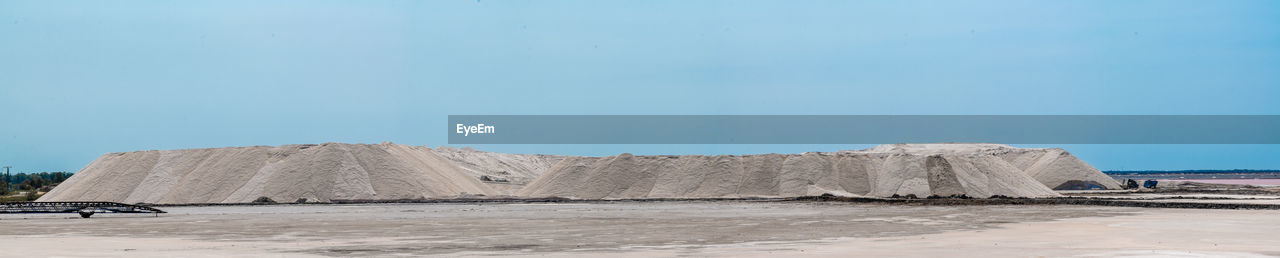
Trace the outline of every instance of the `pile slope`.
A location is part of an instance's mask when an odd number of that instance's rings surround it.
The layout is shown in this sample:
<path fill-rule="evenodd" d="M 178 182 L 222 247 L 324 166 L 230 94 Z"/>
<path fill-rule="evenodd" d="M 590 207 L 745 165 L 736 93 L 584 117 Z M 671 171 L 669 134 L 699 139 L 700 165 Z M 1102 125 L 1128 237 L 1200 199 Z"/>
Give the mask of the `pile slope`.
<path fill-rule="evenodd" d="M 469 174 L 478 178 L 482 176 L 489 178 L 495 181 L 500 180 L 522 185 L 533 180 L 555 164 L 564 159 L 564 156 L 537 154 L 515 154 L 479 151 L 471 148 L 456 148 L 441 146 L 434 149 L 435 153 L 453 162 Z"/>
<path fill-rule="evenodd" d="M 277 201 L 291 202 L 303 197 L 313 201 L 327 201 L 339 199 L 406 199 L 475 194 L 493 194 L 492 190 L 451 162 L 425 148 L 386 143 L 382 144 L 351 144 L 327 143 L 321 144 L 221 148 L 131 152 L 105 154 L 42 197 L 38 201 L 110 201 L 128 203 L 240 203 L 251 202 L 260 197 L 267 197 Z"/>
<path fill-rule="evenodd" d="M 441 146 L 432 150 L 437 154 L 451 161 L 473 177 L 479 178 L 498 195 L 506 195 L 510 196 L 554 165 L 565 158 L 564 156 L 537 154 L 514 154 L 479 151 L 468 147 L 459 149 L 445 146 Z"/>
<path fill-rule="evenodd" d="M 628 154 L 608 157 L 570 157 L 557 164 L 542 176 L 518 192 L 519 196 L 534 197 L 552 196 L 589 199 L 632 198 L 786 197 L 824 194 L 876 196 L 883 197 L 913 195 L 920 197 L 961 195 L 982 198 L 998 195 L 1016 197 L 1050 197 L 1059 195 L 1017 167 L 998 156 L 981 150 L 983 146 L 967 144 L 933 146 L 883 146 L 865 150 L 828 153 L 698 156 L 636 156 Z"/>
<path fill-rule="evenodd" d="M 111 201 L 129 203 L 244 203 L 263 197 L 288 203 L 303 197 L 313 202 L 349 199 L 408 199 L 457 196 L 471 194 L 535 197 L 557 196 L 588 199 L 625 198 L 783 197 L 825 194 L 876 196 L 887 197 L 895 195 L 988 197 L 998 195 L 1017 197 L 1039 197 L 1058 196 L 1050 188 L 1093 186 L 1119 190 L 1119 183 L 1061 149 L 1025 149 L 995 144 L 906 144 L 884 145 L 869 149 L 831 153 L 699 156 L 643 156 L 581 157 L 495 153 L 443 147 L 437 149 L 393 144 L 352 144 L 328 143 L 320 144 L 129 152 L 105 154 L 40 199 L 40 201 Z"/>
<path fill-rule="evenodd" d="M 984 153 L 998 156 L 1034 178 L 1039 182 L 1055 190 L 1083 190 L 1072 187 L 1091 187 L 1109 189 L 1121 189 L 1120 183 L 1104 173 L 1060 148 L 1018 148 L 1001 144 L 893 144 L 880 146 L 860 152 L 912 153 L 929 154 L 954 153 Z"/>
<path fill-rule="evenodd" d="M 1056 190 L 1083 190 L 1075 187 L 1114 189 L 1122 189 L 1120 183 L 1099 170 L 1064 150 L 1059 148 L 1052 148 L 1048 149 L 1005 149 L 996 154 L 1018 167 L 1040 182 Z M 1085 185 L 1074 185 L 1078 182 Z"/>

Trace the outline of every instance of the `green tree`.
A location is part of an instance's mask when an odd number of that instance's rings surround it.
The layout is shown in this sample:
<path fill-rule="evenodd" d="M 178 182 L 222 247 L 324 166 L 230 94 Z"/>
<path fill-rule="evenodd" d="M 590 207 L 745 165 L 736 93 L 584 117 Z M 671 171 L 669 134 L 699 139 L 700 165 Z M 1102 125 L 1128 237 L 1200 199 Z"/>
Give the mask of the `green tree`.
<path fill-rule="evenodd" d="M 71 177 L 74 173 L 62 172 L 41 172 L 37 173 L 0 174 L 0 185 L 8 185 L 10 191 L 16 189 L 21 190 L 40 189 L 55 186 L 60 183 Z"/>
<path fill-rule="evenodd" d="M 26 193 L 25 198 L 28 201 L 33 201 L 37 200 L 40 196 L 35 190 L 31 190 Z"/>
<path fill-rule="evenodd" d="M 25 190 L 35 190 L 39 189 L 44 186 L 46 181 L 37 174 L 29 174 L 24 181 L 20 183 L 19 187 Z"/>

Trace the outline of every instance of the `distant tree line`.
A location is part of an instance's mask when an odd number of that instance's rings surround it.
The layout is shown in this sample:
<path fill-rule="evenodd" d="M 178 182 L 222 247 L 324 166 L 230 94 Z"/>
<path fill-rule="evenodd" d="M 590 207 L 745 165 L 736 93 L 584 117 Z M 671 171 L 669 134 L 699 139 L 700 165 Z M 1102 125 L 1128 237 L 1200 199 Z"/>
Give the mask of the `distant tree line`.
<path fill-rule="evenodd" d="M 74 173 L 64 172 L 42 172 L 38 173 L 26 173 L 6 174 L 0 173 L 0 195 L 7 195 L 15 191 L 47 191 L 53 187 L 71 177 Z"/>

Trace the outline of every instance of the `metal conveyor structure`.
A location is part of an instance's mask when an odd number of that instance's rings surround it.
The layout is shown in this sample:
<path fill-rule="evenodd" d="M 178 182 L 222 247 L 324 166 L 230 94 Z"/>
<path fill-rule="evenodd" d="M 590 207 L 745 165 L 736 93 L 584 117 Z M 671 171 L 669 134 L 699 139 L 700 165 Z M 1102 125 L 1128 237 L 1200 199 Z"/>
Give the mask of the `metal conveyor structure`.
<path fill-rule="evenodd" d="M 151 213 L 158 214 L 167 212 L 161 210 L 145 206 L 127 204 L 112 202 L 9 202 L 7 203 L 0 203 L 0 214 L 27 213 L 78 213 L 82 218 L 87 218 L 96 213 Z"/>

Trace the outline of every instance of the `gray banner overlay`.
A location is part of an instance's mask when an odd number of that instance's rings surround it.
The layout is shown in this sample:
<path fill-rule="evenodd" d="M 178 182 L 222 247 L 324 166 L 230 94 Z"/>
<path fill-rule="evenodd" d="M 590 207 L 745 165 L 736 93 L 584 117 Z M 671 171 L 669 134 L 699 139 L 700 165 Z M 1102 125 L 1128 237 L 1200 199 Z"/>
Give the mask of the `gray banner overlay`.
<path fill-rule="evenodd" d="M 864 144 L 958 142 L 979 142 L 1016 144 L 1280 144 L 1280 115 L 449 115 L 448 144 Z"/>

